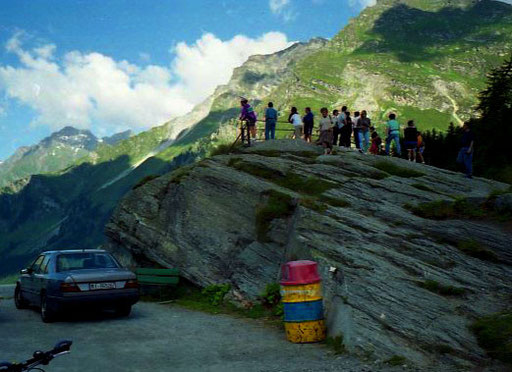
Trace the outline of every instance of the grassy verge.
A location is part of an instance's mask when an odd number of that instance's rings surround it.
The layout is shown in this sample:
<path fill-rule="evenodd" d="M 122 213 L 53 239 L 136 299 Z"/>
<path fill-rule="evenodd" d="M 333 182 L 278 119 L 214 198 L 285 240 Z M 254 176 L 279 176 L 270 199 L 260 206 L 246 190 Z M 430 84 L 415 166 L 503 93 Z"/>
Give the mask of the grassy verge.
<path fill-rule="evenodd" d="M 280 289 L 279 284 L 275 283 L 268 284 L 263 292 L 259 297 L 257 302 L 246 308 L 238 306 L 232 302 L 225 299 L 226 294 L 229 292 L 230 288 L 229 284 L 212 285 L 205 288 L 201 289 L 189 283 L 182 282 L 178 287 L 168 290 L 161 296 L 156 292 L 141 297 L 141 300 L 147 302 L 156 302 L 171 303 L 185 308 L 191 310 L 203 312 L 210 314 L 225 314 L 243 318 L 260 319 L 271 325 L 282 327 L 283 313 L 283 307 L 281 303 Z"/>
<path fill-rule="evenodd" d="M 0 278 L 0 285 L 15 284 L 17 279 L 18 279 L 18 275 L 12 275 L 8 276 Z"/>

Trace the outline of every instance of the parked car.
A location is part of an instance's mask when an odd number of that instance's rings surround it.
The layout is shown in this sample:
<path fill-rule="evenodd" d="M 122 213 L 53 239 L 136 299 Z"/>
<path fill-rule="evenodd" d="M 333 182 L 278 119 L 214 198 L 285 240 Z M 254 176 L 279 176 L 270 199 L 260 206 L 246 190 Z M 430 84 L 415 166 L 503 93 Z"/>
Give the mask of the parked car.
<path fill-rule="evenodd" d="M 131 308 L 139 299 L 139 289 L 136 275 L 127 269 L 123 268 L 111 254 L 103 250 L 74 250 L 50 251 L 40 254 L 28 268 L 21 270 L 21 274 L 16 284 L 14 296 L 15 304 L 18 309 L 34 306 L 41 308 L 41 317 L 44 322 L 50 322 L 56 319 L 59 314 L 88 307 L 103 309 L 114 309 L 120 316 L 129 316 Z"/>

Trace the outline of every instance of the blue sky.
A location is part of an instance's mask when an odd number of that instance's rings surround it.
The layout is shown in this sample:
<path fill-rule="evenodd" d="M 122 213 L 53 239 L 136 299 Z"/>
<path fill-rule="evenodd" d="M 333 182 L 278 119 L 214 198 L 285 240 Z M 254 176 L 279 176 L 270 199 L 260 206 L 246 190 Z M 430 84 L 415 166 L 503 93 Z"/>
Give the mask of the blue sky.
<path fill-rule="evenodd" d="M 215 86 L 228 80 L 233 68 L 241 64 L 251 54 L 276 52 L 294 41 L 304 41 L 316 36 L 331 38 L 363 8 L 365 0 L 261 0 L 255 1 L 199 0 L 0 0 L 0 159 L 5 159 L 19 146 L 32 144 L 65 125 L 91 129 L 96 135 L 106 135 L 126 129 L 138 131 L 160 124 L 171 117 L 181 115 L 212 93 Z"/>

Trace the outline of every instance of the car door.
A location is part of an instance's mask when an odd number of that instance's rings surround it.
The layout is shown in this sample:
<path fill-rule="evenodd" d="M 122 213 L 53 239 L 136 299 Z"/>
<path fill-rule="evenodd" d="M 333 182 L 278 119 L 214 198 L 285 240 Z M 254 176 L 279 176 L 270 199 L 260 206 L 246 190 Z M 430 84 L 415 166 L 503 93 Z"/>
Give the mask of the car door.
<path fill-rule="evenodd" d="M 46 288 L 47 274 L 47 269 L 49 261 L 51 257 L 51 254 L 46 254 L 38 268 L 34 271 L 33 284 L 35 300 L 37 305 L 40 298 L 41 290 Z"/>
<path fill-rule="evenodd" d="M 36 285 L 35 274 L 39 269 L 44 259 L 44 255 L 39 255 L 30 267 L 28 273 L 22 279 L 22 286 L 24 293 L 25 298 L 32 304 L 39 304 L 39 294 L 36 295 Z"/>

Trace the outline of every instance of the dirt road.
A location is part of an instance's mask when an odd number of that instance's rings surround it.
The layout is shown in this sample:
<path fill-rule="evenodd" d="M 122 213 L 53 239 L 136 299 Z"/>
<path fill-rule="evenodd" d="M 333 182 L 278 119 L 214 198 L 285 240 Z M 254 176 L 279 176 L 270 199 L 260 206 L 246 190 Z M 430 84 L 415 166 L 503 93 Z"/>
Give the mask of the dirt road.
<path fill-rule="evenodd" d="M 57 340 L 73 339 L 72 353 L 58 358 L 46 368 L 47 372 L 158 371 L 359 371 L 381 370 L 367 366 L 349 356 L 335 356 L 323 345 L 294 345 L 287 342 L 282 331 L 265 326 L 261 322 L 241 319 L 220 315 L 212 315 L 191 311 L 172 305 L 161 305 L 154 303 L 138 303 L 129 318 L 118 318 L 105 314 L 91 316 L 83 315 L 52 324 L 42 323 L 38 312 L 33 310 L 16 310 L 12 300 L 2 299 L 0 303 L 0 360 L 25 360 L 35 349 L 50 349 Z M 9 293 L 4 287 L 2 295 Z"/>

